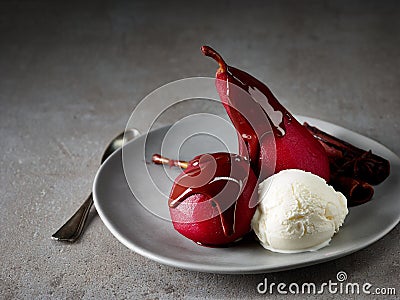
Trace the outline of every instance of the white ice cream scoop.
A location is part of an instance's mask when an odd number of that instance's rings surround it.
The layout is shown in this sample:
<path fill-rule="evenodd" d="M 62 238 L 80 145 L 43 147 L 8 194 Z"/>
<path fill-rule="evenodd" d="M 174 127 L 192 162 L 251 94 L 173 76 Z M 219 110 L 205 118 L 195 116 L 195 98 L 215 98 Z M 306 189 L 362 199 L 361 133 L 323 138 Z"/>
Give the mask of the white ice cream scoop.
<path fill-rule="evenodd" d="M 260 202 L 252 220 L 252 227 L 263 247 L 272 251 L 286 253 L 292 253 L 317 250 L 329 244 L 332 237 L 343 223 L 348 211 L 346 198 L 342 193 L 337 192 L 320 177 L 311 173 L 295 169 L 282 171 L 268 178 L 259 184 L 259 196 Z"/>

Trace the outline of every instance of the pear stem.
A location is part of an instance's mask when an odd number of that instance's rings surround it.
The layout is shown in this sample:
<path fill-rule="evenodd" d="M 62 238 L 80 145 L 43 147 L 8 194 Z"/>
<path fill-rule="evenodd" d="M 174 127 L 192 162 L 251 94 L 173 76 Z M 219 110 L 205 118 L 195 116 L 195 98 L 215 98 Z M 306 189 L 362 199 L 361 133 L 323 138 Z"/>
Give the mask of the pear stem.
<path fill-rule="evenodd" d="M 218 72 L 223 73 L 221 72 L 226 72 L 227 68 L 227 65 L 220 54 L 210 47 L 208 46 L 203 46 L 202 45 L 201 50 L 203 53 L 205 55 L 212 58 L 217 61 L 219 65 L 219 69 Z"/>
<path fill-rule="evenodd" d="M 154 154 L 152 157 L 152 162 L 156 164 L 168 165 L 171 167 L 175 166 L 184 169 L 188 168 L 189 162 L 185 161 L 175 160 L 170 159 L 166 157 L 164 157 L 159 154 Z"/>

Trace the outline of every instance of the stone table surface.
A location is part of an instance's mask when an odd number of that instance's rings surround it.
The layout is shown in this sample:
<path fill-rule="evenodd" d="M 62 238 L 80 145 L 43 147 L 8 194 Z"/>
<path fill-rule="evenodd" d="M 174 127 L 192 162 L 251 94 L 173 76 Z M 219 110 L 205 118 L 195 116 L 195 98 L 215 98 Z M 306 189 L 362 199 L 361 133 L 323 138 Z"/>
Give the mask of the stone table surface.
<path fill-rule="evenodd" d="M 269 85 L 278 98 L 291 112 L 318 118 L 344 126 L 378 141 L 399 155 L 400 109 L 400 5 L 398 1 L 252 1 L 247 4 L 237 1 L 187 1 L 159 4 L 155 1 L 99 1 L 95 2 L 1 1 L 0 6 L 0 234 L 0 299 L 81 299 L 141 298 L 148 299 L 188 298 L 193 299 L 210 298 L 231 299 L 266 297 L 257 293 L 257 284 L 267 278 L 269 282 L 324 282 L 335 279 L 337 271 L 345 270 L 352 282 L 370 281 L 374 286 L 394 287 L 400 295 L 399 274 L 400 261 L 399 226 L 377 242 L 362 250 L 342 258 L 321 264 L 272 274 L 240 275 L 207 274 L 183 270 L 156 263 L 129 250 L 112 235 L 94 212 L 84 237 L 74 245 L 51 240 L 50 236 L 77 208 L 90 192 L 104 146 L 117 133 L 123 130 L 133 108 L 148 93 L 170 81 L 193 76 L 213 76 L 216 64 L 200 55 L 199 48 L 202 44 L 212 45 L 237 66 L 248 71 Z M 325 294 L 326 298 L 348 298 L 344 295 Z M 277 292 L 268 298 L 282 297 Z"/>

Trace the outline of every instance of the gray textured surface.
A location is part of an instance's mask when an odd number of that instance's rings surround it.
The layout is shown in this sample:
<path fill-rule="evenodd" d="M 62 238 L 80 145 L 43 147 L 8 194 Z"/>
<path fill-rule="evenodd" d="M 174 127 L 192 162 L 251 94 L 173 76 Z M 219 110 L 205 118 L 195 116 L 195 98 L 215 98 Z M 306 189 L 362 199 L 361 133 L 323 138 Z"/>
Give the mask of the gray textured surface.
<path fill-rule="evenodd" d="M 0 186 L 1 190 L 0 207 L 0 298 L 85 298 L 108 299 L 114 296 L 118 298 L 257 298 L 256 285 L 266 277 L 272 282 L 324 282 L 335 278 L 337 271 L 345 270 L 352 282 L 371 282 L 374 286 L 395 287 L 399 295 L 399 226 L 384 238 L 367 248 L 344 258 L 311 267 L 265 275 L 218 275 L 190 272 L 157 264 L 130 251 L 115 239 L 95 214 L 82 241 L 72 245 L 52 241 L 49 236 L 73 213 L 90 191 L 103 148 L 110 138 L 123 129 L 133 107 L 150 91 L 172 80 L 199 75 L 208 76 L 214 73 L 215 64 L 201 55 L 198 48 L 205 43 L 219 49 L 229 61 L 267 82 L 278 97 L 292 112 L 320 118 L 346 127 L 377 140 L 400 154 L 399 134 L 400 88 L 400 7 L 397 1 L 310 1 L 303 5 L 295 1 L 285 1 L 278 4 L 256 2 L 246 5 L 221 1 L 213 4 L 202 1 L 161 6 L 154 3 L 112 2 L 98 2 L 90 4 L 66 3 L 57 5 L 52 1 L 5 1 L 0 4 Z"/>

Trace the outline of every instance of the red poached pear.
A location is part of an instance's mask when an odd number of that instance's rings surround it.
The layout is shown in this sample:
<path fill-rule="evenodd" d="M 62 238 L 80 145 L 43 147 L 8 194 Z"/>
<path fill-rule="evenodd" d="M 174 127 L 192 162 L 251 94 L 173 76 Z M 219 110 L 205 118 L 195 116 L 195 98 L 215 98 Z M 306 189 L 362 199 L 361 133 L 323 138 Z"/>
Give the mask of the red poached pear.
<path fill-rule="evenodd" d="M 189 162 L 168 159 L 157 154 L 153 155 L 153 163 L 182 167 L 184 171 L 175 179 L 169 198 L 169 209 L 174 228 L 181 234 L 199 244 L 210 246 L 222 246 L 235 242 L 251 230 L 250 224 L 258 202 L 257 184 L 267 177 L 284 169 L 299 169 L 313 173 L 329 181 L 336 182 L 335 178 L 339 179 L 340 190 L 350 190 L 349 199 L 356 205 L 370 200 L 374 191 L 369 184 L 352 179 L 360 177 L 359 170 L 366 170 L 367 178 L 372 183 L 380 183 L 389 175 L 390 163 L 368 151 L 364 151 L 307 125 L 303 126 L 280 104 L 267 86 L 243 71 L 227 65 L 219 54 L 207 46 L 202 46 L 202 52 L 206 55 L 212 57 L 220 64 L 216 74 L 216 87 L 225 108 L 237 132 L 239 143 L 239 154 L 219 153 L 199 155 Z M 344 160 L 341 169 L 334 172 L 331 179 L 328 155 L 332 161 L 331 165 L 336 166 L 339 160 Z M 350 168 L 350 177 L 343 177 L 342 173 L 347 174 Z"/>
<path fill-rule="evenodd" d="M 247 160 L 237 154 L 224 153 L 201 154 L 189 162 L 184 162 L 169 160 L 157 154 L 153 156 L 153 162 L 173 166 L 187 167 L 175 180 L 169 198 L 169 209 L 174 228 L 181 234 L 199 244 L 209 246 L 222 246 L 237 241 L 251 230 L 250 223 L 255 211 L 258 198 L 257 193 L 257 179 Z"/>
<path fill-rule="evenodd" d="M 225 108 L 237 132 L 239 141 L 239 155 L 248 157 L 254 171 L 259 177 L 260 181 L 273 174 L 285 169 L 299 169 L 313 173 L 329 181 L 330 175 L 329 161 L 324 149 L 321 145 L 278 101 L 267 86 L 252 76 L 245 72 L 227 65 L 221 56 L 211 48 L 204 45 L 201 49 L 206 56 L 211 57 L 218 62 L 219 67 L 216 73 L 216 87 Z M 235 90 L 234 86 L 239 86 L 248 96 L 244 98 Z M 270 169 L 275 165 L 274 171 Z M 250 121 L 248 116 L 252 116 Z"/>

